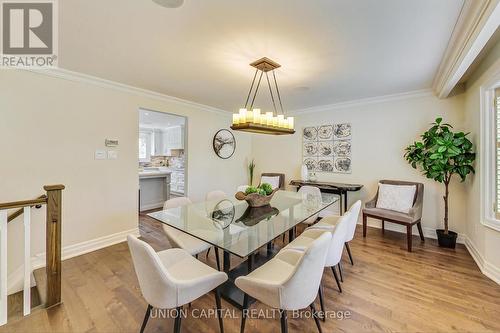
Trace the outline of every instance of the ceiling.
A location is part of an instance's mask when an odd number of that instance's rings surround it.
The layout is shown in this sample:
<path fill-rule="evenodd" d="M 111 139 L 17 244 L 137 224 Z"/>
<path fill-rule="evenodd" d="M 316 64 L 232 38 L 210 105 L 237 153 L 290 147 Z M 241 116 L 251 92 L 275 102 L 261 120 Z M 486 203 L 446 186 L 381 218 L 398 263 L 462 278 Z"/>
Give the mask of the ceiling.
<path fill-rule="evenodd" d="M 277 74 L 285 109 L 293 110 L 364 98 L 430 88 L 464 0 L 314 0 L 245 0 L 185 0 L 181 7 L 170 9 L 159 6 L 151 0 L 67 0 L 59 2 L 59 67 L 139 87 L 230 111 L 237 109 L 243 104 L 254 72 L 248 64 L 254 60 L 266 56 L 280 63 Z M 264 108 L 269 107 L 267 90 L 262 88 L 255 104 Z"/>
<path fill-rule="evenodd" d="M 147 110 L 139 109 L 139 128 L 159 129 L 163 129 L 176 126 L 185 125 L 185 118 L 181 116 L 177 116 L 168 114 L 163 112 L 156 112 Z"/>

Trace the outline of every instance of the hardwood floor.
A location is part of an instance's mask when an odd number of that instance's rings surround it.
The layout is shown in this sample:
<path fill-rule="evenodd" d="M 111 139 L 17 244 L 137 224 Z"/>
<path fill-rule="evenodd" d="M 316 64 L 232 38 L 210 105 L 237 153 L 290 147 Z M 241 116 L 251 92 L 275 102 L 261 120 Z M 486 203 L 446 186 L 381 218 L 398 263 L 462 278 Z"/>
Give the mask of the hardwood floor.
<path fill-rule="evenodd" d="M 350 319 L 329 319 L 321 323 L 324 332 L 342 331 L 347 332 L 500 332 L 500 286 L 482 275 L 464 246 L 460 245 L 455 251 L 439 248 L 434 240 L 426 240 L 425 245 L 414 237 L 414 250 L 411 254 L 406 251 L 405 235 L 388 231 L 383 236 L 379 229 L 368 228 L 368 237 L 363 240 L 360 227 L 351 246 L 356 265 L 351 266 L 346 255 L 343 262 L 344 274 L 343 293 L 339 294 L 330 269 L 325 270 L 323 279 L 325 306 L 328 311 L 350 311 Z M 138 332 L 147 306 L 140 292 L 126 242 L 64 261 L 63 265 L 63 305 L 50 309 L 37 311 L 29 317 L 12 322 L 0 328 L 0 332 Z M 144 216 L 140 217 L 141 236 L 158 251 L 169 247 L 160 225 Z M 219 332 L 216 318 L 188 318 L 182 321 L 182 332 Z M 279 318 L 273 319 L 247 319 L 246 332 L 279 332 Z M 293 318 L 289 313 L 289 332 L 316 332 L 314 320 L 310 318 Z M 145 332 L 171 332 L 174 320 L 153 318 L 148 323 Z M 212 293 L 193 302 L 191 309 L 215 309 L 215 303 Z M 240 314 L 236 309 L 237 318 L 224 318 L 225 332 L 239 332 Z M 214 254 L 212 250 L 206 262 L 215 268 Z M 257 302 L 251 308 L 266 310 L 266 306 Z M 227 309 L 235 309 L 224 300 L 222 306 Z M 200 255 L 200 260 L 205 261 L 205 255 Z"/>

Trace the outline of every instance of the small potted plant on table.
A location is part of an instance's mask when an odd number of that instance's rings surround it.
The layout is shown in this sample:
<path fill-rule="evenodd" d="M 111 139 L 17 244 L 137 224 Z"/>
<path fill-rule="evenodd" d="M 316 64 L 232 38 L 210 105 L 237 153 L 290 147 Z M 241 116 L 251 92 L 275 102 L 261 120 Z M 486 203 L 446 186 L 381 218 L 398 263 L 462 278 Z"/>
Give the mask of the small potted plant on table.
<path fill-rule="evenodd" d="M 475 172 L 473 165 L 476 156 L 474 152 L 472 143 L 466 136 L 470 133 L 456 132 L 452 132 L 452 126 L 442 122 L 442 118 L 437 118 L 430 129 L 421 135 L 422 141 L 414 143 L 406 148 L 404 157 L 411 165 L 414 168 L 420 167 L 426 177 L 432 179 L 445 185 L 445 193 L 443 197 L 445 205 L 444 220 L 444 229 L 436 229 L 439 245 L 443 247 L 455 248 L 456 243 L 457 233 L 449 230 L 449 185 L 454 174 L 458 175 L 463 183 L 467 175 Z"/>
<path fill-rule="evenodd" d="M 250 186 L 243 192 L 237 192 L 235 196 L 237 200 L 246 200 L 250 207 L 255 207 L 253 208 L 269 205 L 270 202 L 275 193 L 279 190 L 278 188 L 273 190 L 272 186 L 268 183 L 264 183 L 256 187 Z"/>

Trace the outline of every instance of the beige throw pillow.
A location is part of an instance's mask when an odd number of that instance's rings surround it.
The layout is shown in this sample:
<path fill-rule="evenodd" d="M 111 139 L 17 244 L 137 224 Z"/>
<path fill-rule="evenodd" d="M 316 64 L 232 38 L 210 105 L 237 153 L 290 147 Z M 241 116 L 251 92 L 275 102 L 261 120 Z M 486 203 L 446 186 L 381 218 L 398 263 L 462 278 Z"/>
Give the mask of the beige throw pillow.
<path fill-rule="evenodd" d="M 416 185 L 395 185 L 385 184 L 379 183 L 379 188 L 378 197 L 376 205 L 377 208 L 387 209 L 404 213 L 408 213 L 411 208 L 412 208 L 416 189 Z"/>

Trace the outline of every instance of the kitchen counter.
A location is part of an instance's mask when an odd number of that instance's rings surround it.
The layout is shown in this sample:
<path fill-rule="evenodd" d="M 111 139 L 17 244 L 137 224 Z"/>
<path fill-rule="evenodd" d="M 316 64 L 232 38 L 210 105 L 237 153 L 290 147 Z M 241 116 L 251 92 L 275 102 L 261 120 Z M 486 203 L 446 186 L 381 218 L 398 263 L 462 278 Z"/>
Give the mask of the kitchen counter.
<path fill-rule="evenodd" d="M 141 211 L 163 207 L 164 202 L 170 199 L 170 195 L 171 171 L 166 168 L 158 167 L 160 168 L 144 168 L 143 170 L 139 170 L 139 196 L 139 208 Z"/>

